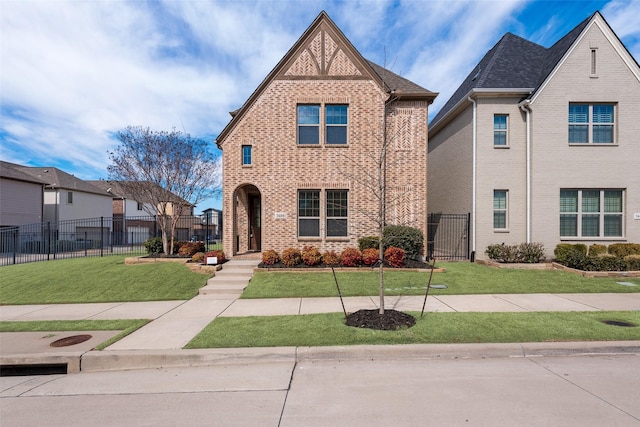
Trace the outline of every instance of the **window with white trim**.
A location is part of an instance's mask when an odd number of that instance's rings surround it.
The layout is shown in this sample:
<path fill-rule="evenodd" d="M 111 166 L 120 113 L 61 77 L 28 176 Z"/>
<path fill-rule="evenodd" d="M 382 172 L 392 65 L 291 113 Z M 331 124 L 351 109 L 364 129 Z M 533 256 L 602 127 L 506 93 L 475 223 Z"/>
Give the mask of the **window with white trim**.
<path fill-rule="evenodd" d="M 508 115 L 504 114 L 494 114 L 494 147 L 504 147 L 508 145 Z"/>
<path fill-rule="evenodd" d="M 326 144 L 339 144 L 343 145 L 347 143 L 348 109 L 348 105 L 325 105 L 325 121 L 326 125 L 325 132 L 325 138 Z"/>
<path fill-rule="evenodd" d="M 318 145 L 320 141 L 319 133 L 320 125 L 320 105 L 298 105 L 297 110 L 298 144 L 303 145 Z"/>
<path fill-rule="evenodd" d="M 594 238 L 623 237 L 624 201 L 624 190 L 580 189 L 560 189 L 560 237 Z"/>
<path fill-rule="evenodd" d="M 252 146 L 250 145 L 243 145 L 242 148 L 242 165 L 245 166 L 251 166 L 252 164 Z"/>
<path fill-rule="evenodd" d="M 348 235 L 347 229 L 348 221 L 348 190 L 326 190 L 326 237 L 343 237 Z"/>
<path fill-rule="evenodd" d="M 508 190 L 494 190 L 493 207 L 493 228 L 496 230 L 506 230 L 508 227 L 507 218 L 508 220 Z"/>
<path fill-rule="evenodd" d="M 568 140 L 570 144 L 611 144 L 615 143 L 615 114 L 614 104 L 598 103 L 599 104 L 576 103 L 569 103 L 568 122 Z"/>
<path fill-rule="evenodd" d="M 298 190 L 298 237 L 320 237 L 320 190 Z"/>

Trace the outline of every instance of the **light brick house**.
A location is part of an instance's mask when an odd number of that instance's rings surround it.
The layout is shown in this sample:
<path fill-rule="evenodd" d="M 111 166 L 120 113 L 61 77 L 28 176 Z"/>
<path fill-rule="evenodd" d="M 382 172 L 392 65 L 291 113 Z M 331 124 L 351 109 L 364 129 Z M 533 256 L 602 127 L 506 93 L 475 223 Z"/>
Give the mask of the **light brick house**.
<path fill-rule="evenodd" d="M 598 11 L 568 33 L 549 49 L 507 33 L 483 58 L 431 122 L 429 146 L 429 212 L 454 213 L 472 212 L 470 237 L 472 249 L 479 258 L 486 258 L 484 251 L 489 244 L 533 242 L 543 242 L 548 257 L 553 257 L 553 249 L 559 243 L 608 244 L 618 242 L 640 243 L 640 70 L 637 63 Z"/>
<path fill-rule="evenodd" d="M 376 234 L 375 216 L 379 201 L 366 174 L 376 174 L 375 158 L 379 158 L 384 140 L 388 143 L 386 187 L 387 206 L 386 223 L 410 225 L 421 229 L 426 236 L 427 107 L 437 95 L 364 59 L 323 11 L 238 111 L 232 112 L 232 119 L 217 138 L 217 145 L 223 152 L 223 174 L 224 250 L 228 255 L 270 249 L 281 251 L 290 247 L 316 246 L 322 251 L 357 246 L 357 238 Z"/>

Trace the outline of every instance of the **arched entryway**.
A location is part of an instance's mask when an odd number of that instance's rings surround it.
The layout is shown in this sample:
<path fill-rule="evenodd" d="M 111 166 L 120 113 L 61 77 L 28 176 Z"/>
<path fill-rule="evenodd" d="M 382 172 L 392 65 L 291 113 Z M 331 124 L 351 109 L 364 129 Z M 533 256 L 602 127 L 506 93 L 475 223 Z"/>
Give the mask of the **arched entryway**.
<path fill-rule="evenodd" d="M 262 248 L 262 200 L 261 193 L 255 185 L 249 184 L 245 184 L 237 188 L 234 193 L 234 250 L 234 254 L 249 252 L 259 252 Z"/>

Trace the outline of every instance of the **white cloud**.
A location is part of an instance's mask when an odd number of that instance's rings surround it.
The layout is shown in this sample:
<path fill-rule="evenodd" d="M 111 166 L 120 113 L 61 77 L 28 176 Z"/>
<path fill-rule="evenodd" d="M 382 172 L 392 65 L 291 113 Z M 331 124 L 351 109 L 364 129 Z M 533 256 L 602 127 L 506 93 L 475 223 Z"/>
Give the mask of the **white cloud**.
<path fill-rule="evenodd" d="M 609 2 L 602 10 L 602 14 L 616 33 L 623 41 L 631 54 L 635 57 L 636 61 L 640 61 L 640 0 L 627 0 L 621 1 L 618 0 Z"/>

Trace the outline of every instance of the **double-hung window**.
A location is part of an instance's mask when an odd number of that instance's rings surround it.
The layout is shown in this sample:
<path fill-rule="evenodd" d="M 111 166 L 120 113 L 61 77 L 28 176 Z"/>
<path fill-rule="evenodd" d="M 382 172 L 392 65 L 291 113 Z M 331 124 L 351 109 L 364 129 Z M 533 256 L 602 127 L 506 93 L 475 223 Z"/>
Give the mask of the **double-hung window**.
<path fill-rule="evenodd" d="M 614 104 L 601 104 L 569 103 L 568 126 L 568 139 L 570 144 L 613 144 L 615 140 L 614 136 L 615 130 Z"/>
<path fill-rule="evenodd" d="M 303 145 L 318 145 L 320 141 L 319 133 L 320 127 L 320 105 L 297 105 L 298 144 Z"/>
<path fill-rule="evenodd" d="M 298 235 L 301 237 L 320 237 L 320 190 L 298 190 Z"/>
<path fill-rule="evenodd" d="M 325 124 L 326 122 L 325 134 L 326 144 L 347 144 L 348 107 L 347 105 L 326 105 L 325 110 Z"/>
<path fill-rule="evenodd" d="M 339 237 L 348 235 L 347 229 L 348 219 L 348 194 L 347 190 L 326 190 L 326 233 L 327 237 Z"/>
<path fill-rule="evenodd" d="M 623 237 L 623 190 L 575 189 L 560 189 L 560 237 L 581 237 L 586 238 L 619 237 Z"/>
<path fill-rule="evenodd" d="M 245 166 L 251 166 L 252 164 L 252 146 L 250 145 L 243 145 L 242 148 L 242 165 Z"/>
<path fill-rule="evenodd" d="M 494 147 L 504 147 L 508 145 L 507 130 L 508 132 L 508 115 L 502 114 L 494 114 Z"/>
<path fill-rule="evenodd" d="M 507 202 L 508 190 L 494 190 L 493 215 L 493 228 L 497 230 L 507 230 Z"/>
<path fill-rule="evenodd" d="M 73 193 L 72 191 L 68 191 L 67 194 L 67 198 L 66 203 L 70 205 L 73 204 Z"/>

